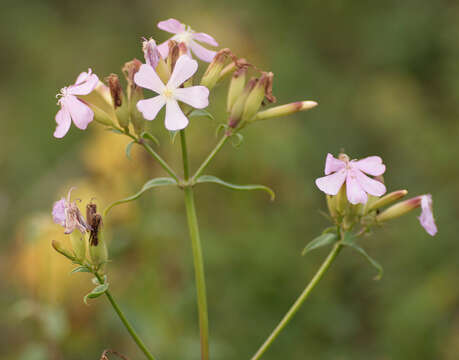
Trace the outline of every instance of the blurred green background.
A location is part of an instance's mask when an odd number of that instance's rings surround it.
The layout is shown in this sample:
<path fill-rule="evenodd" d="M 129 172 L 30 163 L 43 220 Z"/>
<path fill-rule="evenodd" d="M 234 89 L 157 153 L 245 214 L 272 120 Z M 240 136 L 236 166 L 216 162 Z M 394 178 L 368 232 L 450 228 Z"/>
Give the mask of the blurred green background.
<path fill-rule="evenodd" d="M 90 67 L 101 77 L 120 70 L 123 63 L 135 57 L 142 58 L 140 38 L 147 35 L 163 41 L 169 36 L 155 27 L 158 21 L 172 17 L 213 35 L 220 43 L 264 69 L 275 72 L 274 93 L 280 103 L 306 99 L 317 100 L 320 106 L 312 111 L 251 126 L 244 131 L 245 140 L 238 150 L 226 145 L 207 172 L 236 183 L 263 183 L 277 190 L 277 201 L 270 203 L 264 193 L 238 193 L 212 185 L 197 187 L 197 206 L 201 227 L 208 285 L 212 359 L 249 359 L 291 305 L 326 255 L 326 249 L 300 257 L 303 246 L 328 224 L 317 210 L 326 210 L 323 196 L 314 185 L 314 179 L 322 175 L 326 152 L 346 151 L 352 158 L 380 154 L 387 166 L 385 181 L 389 190 L 407 188 L 412 196 L 432 192 L 439 233 L 433 239 L 422 230 L 414 213 L 390 223 L 361 244 L 386 268 L 382 281 L 373 281 L 374 270 L 358 255 L 346 249 L 297 315 L 263 358 L 268 359 L 380 360 L 459 359 L 459 236 L 459 168 L 457 158 L 459 147 L 459 2 L 447 0 L 366 1 L 362 0 L 206 1 L 24 1 L 4 2 L 0 14 L 0 117 L 2 125 L 0 155 L 0 327 L 0 358 L 4 360 L 98 359 L 105 348 L 117 349 L 133 360 L 143 358 L 103 297 L 84 305 L 81 298 L 93 287 L 86 274 L 69 275 L 71 266 L 50 249 L 51 239 L 65 240 L 61 229 L 50 222 L 51 205 L 73 184 L 79 189 L 73 194 L 86 200 L 94 196 L 101 205 L 136 192 L 145 180 L 165 173 L 136 147 L 131 161 L 124 156 L 126 140 L 93 124 L 85 133 L 73 127 L 64 140 L 53 139 L 56 94 L 60 88 L 73 82 L 78 73 Z M 112 263 L 108 267 L 112 292 L 158 359 L 200 359 L 192 259 L 181 193 L 171 188 L 147 193 L 135 204 L 116 207 L 106 221 Z M 194 118 L 188 132 L 192 164 L 195 168 L 215 143 L 215 121 Z M 151 123 L 151 129 L 161 140 L 160 152 L 177 167 L 181 156 L 159 120 Z M 225 83 L 213 93 L 210 111 L 224 122 Z"/>

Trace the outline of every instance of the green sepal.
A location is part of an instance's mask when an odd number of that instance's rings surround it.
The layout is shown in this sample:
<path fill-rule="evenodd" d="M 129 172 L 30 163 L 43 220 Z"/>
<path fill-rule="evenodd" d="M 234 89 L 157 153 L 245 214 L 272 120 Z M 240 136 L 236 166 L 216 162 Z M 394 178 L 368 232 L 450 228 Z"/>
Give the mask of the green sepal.
<path fill-rule="evenodd" d="M 270 200 L 273 201 L 275 198 L 275 194 L 273 190 L 266 186 L 262 185 L 239 185 L 230 183 L 222 180 L 214 176 L 208 175 L 201 175 L 196 181 L 196 183 L 215 183 L 231 189 L 238 190 L 262 190 L 267 192 L 270 196 Z"/>
<path fill-rule="evenodd" d="M 195 109 L 187 116 L 192 117 L 206 117 L 210 119 L 215 121 L 215 119 L 213 115 L 207 111 L 203 109 Z"/>
<path fill-rule="evenodd" d="M 84 300 L 83 300 L 86 305 L 88 305 L 87 301 L 89 300 L 87 299 L 93 299 L 98 297 L 104 294 L 108 289 L 109 285 L 108 283 L 104 283 L 97 286 L 88 294 L 84 297 Z"/>
<path fill-rule="evenodd" d="M 323 234 L 310 241 L 303 250 L 302 252 L 302 256 L 306 255 L 309 252 L 315 249 L 333 244 L 334 243 L 338 240 L 338 237 L 336 233 L 326 232 L 328 233 L 323 233 Z"/>
<path fill-rule="evenodd" d="M 177 181 L 172 178 L 168 177 L 161 177 L 159 178 L 155 178 L 150 180 L 145 183 L 140 191 L 135 194 L 131 196 L 114 202 L 107 207 L 104 211 L 104 216 L 106 216 L 109 211 L 115 206 L 121 204 L 136 200 L 146 191 L 153 188 L 163 186 L 177 185 Z"/>
<path fill-rule="evenodd" d="M 82 265 L 75 268 L 70 272 L 71 274 L 80 272 L 91 273 L 92 273 L 92 270 L 86 265 Z"/>
<path fill-rule="evenodd" d="M 351 248 L 355 250 L 361 254 L 378 272 L 378 273 L 374 278 L 375 280 L 379 280 L 382 278 L 383 274 L 383 267 L 375 260 L 370 256 L 369 256 L 367 252 L 355 242 L 356 237 L 355 236 L 355 235 L 349 232 L 346 232 L 342 241 L 342 244 Z"/>
<path fill-rule="evenodd" d="M 130 155 L 133 144 L 137 143 L 134 140 L 130 142 L 126 147 L 126 155 L 128 159 L 131 159 L 131 156 Z"/>

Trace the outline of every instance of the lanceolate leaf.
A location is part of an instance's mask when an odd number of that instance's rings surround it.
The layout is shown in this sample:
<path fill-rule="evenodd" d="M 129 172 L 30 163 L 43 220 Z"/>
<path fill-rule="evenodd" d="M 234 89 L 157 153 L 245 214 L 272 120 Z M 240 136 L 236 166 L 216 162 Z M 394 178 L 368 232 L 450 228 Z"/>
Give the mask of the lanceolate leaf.
<path fill-rule="evenodd" d="M 80 266 L 79 266 L 75 268 L 71 271 L 72 275 L 73 273 L 82 272 L 90 273 L 92 272 L 90 268 L 88 266 L 84 265 Z"/>
<path fill-rule="evenodd" d="M 127 145 L 126 150 L 126 156 L 130 159 L 131 159 L 130 155 L 133 144 L 137 143 L 134 141 L 132 141 Z"/>
<path fill-rule="evenodd" d="M 365 258 L 378 272 L 379 273 L 375 276 L 375 280 L 378 280 L 382 278 L 383 274 L 383 268 L 378 262 L 368 255 L 368 253 L 354 241 L 355 239 L 354 235 L 350 234 L 351 233 L 346 233 L 343 240 L 343 245 L 347 246 L 355 250 L 365 257 Z"/>
<path fill-rule="evenodd" d="M 337 241 L 338 237 L 336 233 L 325 233 L 317 237 L 308 243 L 302 252 L 303 257 L 305 255 L 309 252 L 315 249 L 329 245 L 330 245 Z"/>
<path fill-rule="evenodd" d="M 87 300 L 90 299 L 96 298 L 100 296 L 106 292 L 108 288 L 108 283 L 104 283 L 95 287 L 91 292 L 84 297 L 84 301 L 86 305 L 87 304 Z"/>
<path fill-rule="evenodd" d="M 107 207 L 104 211 L 105 216 L 114 206 L 132 201 L 137 199 L 146 191 L 156 187 L 175 185 L 178 183 L 172 178 L 168 177 L 161 177 L 159 178 L 151 179 L 145 183 L 140 191 L 135 194 L 131 196 L 114 202 Z"/>
<path fill-rule="evenodd" d="M 207 111 L 203 109 L 195 109 L 190 113 L 189 117 L 206 117 L 212 120 L 216 120 L 215 119 L 212 114 L 211 114 Z"/>
<path fill-rule="evenodd" d="M 141 136 L 142 138 L 151 140 L 154 143 L 158 146 L 160 145 L 159 140 L 151 134 L 149 132 L 145 131 L 141 134 Z"/>
<path fill-rule="evenodd" d="M 273 190 L 266 186 L 262 185 L 238 185 L 226 182 L 214 176 L 208 175 L 203 175 L 198 178 L 196 182 L 199 183 L 214 183 L 236 190 L 262 190 L 267 192 L 270 196 L 272 202 L 275 198 L 275 194 Z"/>

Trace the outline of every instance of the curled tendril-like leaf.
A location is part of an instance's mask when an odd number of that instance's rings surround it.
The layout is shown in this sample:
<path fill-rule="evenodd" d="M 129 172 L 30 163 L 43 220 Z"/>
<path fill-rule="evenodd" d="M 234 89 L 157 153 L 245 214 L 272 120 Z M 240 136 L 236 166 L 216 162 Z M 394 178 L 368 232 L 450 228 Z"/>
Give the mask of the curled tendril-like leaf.
<path fill-rule="evenodd" d="M 160 145 L 160 143 L 158 139 L 150 133 L 147 131 L 143 131 L 141 135 L 141 138 L 150 140 L 151 141 L 158 146 Z"/>
<path fill-rule="evenodd" d="M 237 149 L 238 148 L 239 148 L 242 143 L 244 139 L 242 134 L 238 133 L 234 133 L 232 139 L 232 146 Z"/>

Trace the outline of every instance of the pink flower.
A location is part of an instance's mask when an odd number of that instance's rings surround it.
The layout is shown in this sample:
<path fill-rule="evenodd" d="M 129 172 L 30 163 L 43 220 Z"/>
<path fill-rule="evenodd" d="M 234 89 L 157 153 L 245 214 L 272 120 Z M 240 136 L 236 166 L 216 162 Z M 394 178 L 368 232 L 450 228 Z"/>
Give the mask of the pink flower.
<path fill-rule="evenodd" d="M 178 102 L 179 101 L 183 102 L 195 108 L 201 109 L 208 106 L 208 100 L 209 90 L 204 86 L 179 87 L 197 71 L 198 65 L 197 61 L 192 59 L 186 55 L 182 55 L 178 59 L 167 85 L 165 86 L 151 66 L 143 64 L 134 76 L 134 82 L 139 86 L 153 91 L 160 95 L 148 99 L 137 101 L 137 108 L 147 120 L 153 120 L 164 105 L 166 106 L 165 127 L 169 130 L 174 131 L 183 129 L 188 125 L 189 121 L 180 108 Z"/>
<path fill-rule="evenodd" d="M 142 49 L 144 53 L 145 63 L 151 66 L 155 69 L 157 66 L 161 56 L 155 41 L 151 38 L 148 40 L 144 38 L 143 44 L 142 45 Z"/>
<path fill-rule="evenodd" d="M 71 202 L 71 193 L 74 188 L 72 187 L 69 191 L 66 199 L 62 198 L 54 203 L 52 211 L 53 221 L 57 224 L 62 225 L 65 229 L 65 234 L 70 234 L 76 229 L 83 233 L 90 229 L 83 217 L 80 211 L 75 202 Z"/>
<path fill-rule="evenodd" d="M 88 105 L 76 97 L 79 95 L 87 95 L 92 92 L 99 82 L 97 75 L 93 74 L 90 68 L 87 72 L 82 72 L 78 77 L 74 85 L 62 88 L 57 97 L 60 97 L 58 104 L 61 108 L 56 115 L 55 119 L 57 126 L 53 135 L 57 138 L 62 138 L 69 130 L 72 120 L 77 127 L 82 130 L 86 129 L 89 123 L 93 120 L 94 114 Z"/>
<path fill-rule="evenodd" d="M 381 158 L 377 156 L 372 156 L 359 160 L 351 160 L 345 155 L 340 155 L 339 159 L 334 158 L 329 152 L 326 159 L 325 172 L 327 176 L 316 179 L 316 185 L 324 192 L 329 195 L 336 195 L 339 191 L 342 185 L 346 182 L 346 191 L 348 200 L 352 204 L 360 203 L 365 204 L 367 201 L 367 194 L 375 196 L 382 196 L 386 191 L 384 184 L 365 175 L 365 173 L 374 176 L 382 175 L 385 171 L 385 166 L 382 162 Z"/>
<path fill-rule="evenodd" d="M 432 209 L 432 198 L 431 194 L 421 195 L 421 207 L 422 211 L 420 216 L 418 218 L 420 222 L 422 227 L 427 231 L 427 233 L 433 236 L 437 233 L 437 227 L 434 220 Z"/>
<path fill-rule="evenodd" d="M 170 19 L 159 22 L 157 26 L 161 29 L 175 35 L 169 39 L 172 40 L 185 43 L 188 49 L 190 49 L 200 59 L 206 62 L 211 62 L 217 52 L 209 50 L 196 42 L 197 41 L 209 44 L 213 46 L 218 46 L 218 44 L 214 38 L 208 34 L 195 32 L 188 26 L 186 26 L 175 19 Z M 157 47 L 163 58 L 167 57 L 169 51 L 168 40 Z"/>

